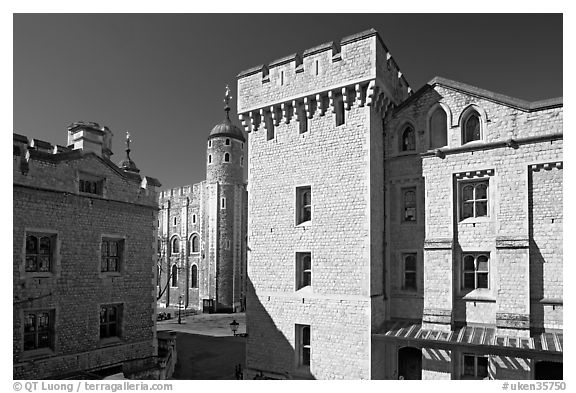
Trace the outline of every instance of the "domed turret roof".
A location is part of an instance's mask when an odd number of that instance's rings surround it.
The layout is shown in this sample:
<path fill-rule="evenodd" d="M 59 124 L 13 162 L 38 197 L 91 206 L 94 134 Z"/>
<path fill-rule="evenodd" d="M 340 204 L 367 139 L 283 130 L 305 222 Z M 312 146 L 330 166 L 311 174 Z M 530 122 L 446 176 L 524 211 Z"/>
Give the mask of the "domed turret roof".
<path fill-rule="evenodd" d="M 229 103 L 231 98 L 230 94 L 230 90 L 228 86 L 226 86 L 225 98 L 224 98 L 226 117 L 222 122 L 214 126 L 210 134 L 208 139 L 211 139 L 215 137 L 226 136 L 235 138 L 245 142 L 244 132 L 237 126 L 233 124 L 229 117 L 229 113 L 230 109 Z"/>
<path fill-rule="evenodd" d="M 131 142 L 129 133 L 127 131 L 126 136 L 126 157 L 118 163 L 118 167 L 124 170 L 125 171 L 137 173 L 139 172 L 139 170 L 136 165 L 134 161 L 131 160 L 130 155 L 130 142 Z"/>
<path fill-rule="evenodd" d="M 220 123 L 214 126 L 210 134 L 209 139 L 219 136 L 227 136 L 235 138 L 240 140 L 244 142 L 245 140 L 244 134 L 242 130 L 237 126 L 232 123 L 228 116 Z"/>

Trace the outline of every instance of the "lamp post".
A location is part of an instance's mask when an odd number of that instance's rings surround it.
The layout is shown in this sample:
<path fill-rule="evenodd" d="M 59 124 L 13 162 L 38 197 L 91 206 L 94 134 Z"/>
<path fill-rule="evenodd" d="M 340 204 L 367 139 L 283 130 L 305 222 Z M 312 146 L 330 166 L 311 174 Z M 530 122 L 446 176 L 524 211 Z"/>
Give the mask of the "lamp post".
<path fill-rule="evenodd" d="M 179 304 L 178 302 L 179 306 L 178 319 L 178 324 L 181 324 L 181 316 L 182 300 L 182 294 L 180 294 L 179 297 Z"/>
<path fill-rule="evenodd" d="M 230 323 L 230 327 L 232 331 L 234 337 L 235 335 L 236 337 L 236 333 L 238 329 L 239 324 L 235 319 Z"/>

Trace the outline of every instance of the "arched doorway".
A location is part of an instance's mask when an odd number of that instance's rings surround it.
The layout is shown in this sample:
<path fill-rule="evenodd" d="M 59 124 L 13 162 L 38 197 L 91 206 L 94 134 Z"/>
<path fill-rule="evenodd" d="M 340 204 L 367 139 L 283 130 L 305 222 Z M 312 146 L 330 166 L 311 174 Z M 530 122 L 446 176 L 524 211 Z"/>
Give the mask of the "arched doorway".
<path fill-rule="evenodd" d="M 544 361 L 540 361 L 535 363 L 535 380 L 563 380 L 563 363 L 559 362 Z"/>
<path fill-rule="evenodd" d="M 422 380 L 422 353 L 420 349 L 412 347 L 402 347 L 398 352 L 398 378 L 408 380 Z"/>

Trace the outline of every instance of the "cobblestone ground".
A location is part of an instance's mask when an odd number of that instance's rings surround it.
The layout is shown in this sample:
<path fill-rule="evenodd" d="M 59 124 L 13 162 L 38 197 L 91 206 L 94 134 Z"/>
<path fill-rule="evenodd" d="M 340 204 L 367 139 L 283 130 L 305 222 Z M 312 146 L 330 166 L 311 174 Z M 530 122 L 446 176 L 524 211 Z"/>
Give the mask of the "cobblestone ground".
<path fill-rule="evenodd" d="M 236 379 L 235 369 L 239 364 L 244 370 L 245 360 L 245 338 L 239 336 L 233 337 L 229 324 L 235 319 L 239 324 L 238 333 L 245 333 L 245 314 L 240 312 L 235 314 L 201 314 L 182 318 L 182 324 L 177 324 L 177 318 L 166 321 L 159 321 L 157 325 L 158 331 L 169 330 L 177 332 L 177 353 L 178 359 L 172 379 L 193 380 L 217 380 Z"/>

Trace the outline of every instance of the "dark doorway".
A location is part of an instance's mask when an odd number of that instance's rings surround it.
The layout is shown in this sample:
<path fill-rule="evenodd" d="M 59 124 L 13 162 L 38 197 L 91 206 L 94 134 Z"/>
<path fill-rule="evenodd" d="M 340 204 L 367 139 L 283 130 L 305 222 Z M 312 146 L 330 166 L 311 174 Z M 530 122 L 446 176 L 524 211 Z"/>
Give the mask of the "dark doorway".
<path fill-rule="evenodd" d="M 421 350 L 416 348 L 410 347 L 402 347 L 398 352 L 398 378 L 408 380 L 422 380 L 422 355 Z"/>
<path fill-rule="evenodd" d="M 563 380 L 563 363 L 559 362 L 544 361 L 540 361 L 535 363 L 535 380 Z"/>

